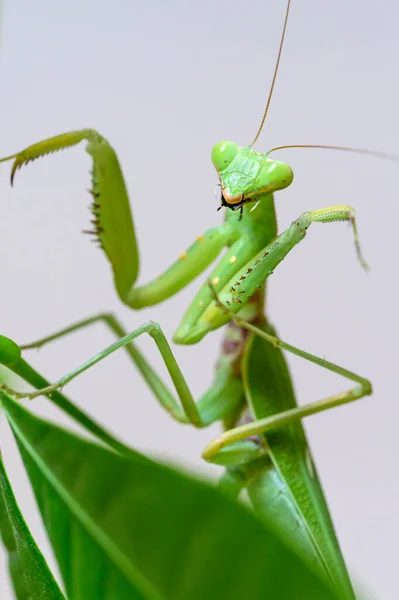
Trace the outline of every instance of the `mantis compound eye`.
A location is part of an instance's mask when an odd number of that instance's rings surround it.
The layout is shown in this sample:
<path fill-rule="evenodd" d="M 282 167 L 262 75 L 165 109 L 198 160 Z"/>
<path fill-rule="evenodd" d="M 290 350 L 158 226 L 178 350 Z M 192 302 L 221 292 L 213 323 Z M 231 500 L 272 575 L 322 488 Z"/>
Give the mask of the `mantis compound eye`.
<path fill-rule="evenodd" d="M 212 160 L 213 164 L 218 172 L 222 171 L 228 167 L 239 152 L 240 147 L 233 142 L 229 141 L 223 141 L 218 143 L 213 147 L 212 152 Z"/>
<path fill-rule="evenodd" d="M 285 163 L 268 159 L 265 163 L 258 177 L 257 183 L 259 188 L 267 192 L 271 192 L 283 189 L 287 187 L 292 183 L 294 175 L 292 169 Z"/>

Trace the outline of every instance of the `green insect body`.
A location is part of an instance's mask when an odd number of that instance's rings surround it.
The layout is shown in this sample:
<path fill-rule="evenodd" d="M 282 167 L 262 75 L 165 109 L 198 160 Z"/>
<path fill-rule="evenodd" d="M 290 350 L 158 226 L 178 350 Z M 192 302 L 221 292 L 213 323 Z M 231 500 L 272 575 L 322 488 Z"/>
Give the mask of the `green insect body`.
<path fill-rule="evenodd" d="M 228 467 L 228 479 L 234 480 L 235 493 L 245 486 L 257 511 L 293 548 L 347 597 L 354 597 L 350 582 L 301 424 L 295 414 L 289 415 L 290 423 L 267 434 L 251 436 L 247 428 L 269 417 L 297 410 L 295 398 L 287 366 L 281 351 L 259 336 L 262 331 L 275 336 L 263 312 L 267 278 L 291 249 L 305 237 L 306 231 L 312 222 L 346 219 L 353 223 L 352 207 L 339 206 L 305 213 L 278 237 L 273 191 L 283 188 L 292 177 L 290 168 L 248 148 L 238 149 L 228 168 L 219 172 L 222 188 L 230 187 L 230 193 L 244 198 L 241 217 L 236 211 L 226 210 L 224 224 L 206 232 L 161 276 L 141 287 L 134 287 L 139 271 L 138 252 L 127 192 L 116 154 L 105 138 L 90 129 L 53 137 L 28 148 L 15 156 L 12 174 L 25 163 L 52 151 L 87 140 L 87 150 L 93 158 L 93 212 L 95 216 L 95 233 L 112 266 L 116 290 L 123 302 L 135 309 L 162 301 L 178 291 L 202 272 L 223 250 L 227 249 L 210 277 L 211 287 L 207 281 L 200 288 L 174 335 L 174 342 L 186 344 L 198 342 L 209 332 L 227 323 L 239 312 L 240 324 L 228 323 L 214 383 L 196 405 L 159 326 L 152 324 L 145 325 L 104 351 L 57 383 L 30 395 L 51 394 L 81 372 L 119 347 L 129 344 L 131 355 L 160 402 L 179 421 L 201 427 L 222 419 L 230 431 L 244 430 L 240 437 L 224 443 L 217 440 L 204 450 L 204 459 Z M 131 341 L 145 331 L 152 336 L 162 354 L 180 399 L 182 407 L 162 389 L 163 385 Z M 342 402 L 350 401 L 372 391 L 363 379 L 354 377 L 362 386 L 342 395 Z M 261 185 L 251 185 L 248 173 L 255 163 L 257 173 L 262 173 Z M 27 367 L 17 362 L 9 368 L 27 378 Z M 251 323 L 259 328 L 258 335 L 245 329 Z M 288 346 L 274 336 L 275 345 Z M 318 358 L 318 364 L 329 367 L 327 361 Z M 269 181 L 264 175 L 266 171 L 273 174 Z M 69 332 L 70 328 L 52 338 Z"/>
<path fill-rule="evenodd" d="M 156 304 L 175 294 L 196 278 L 224 252 L 207 282 L 201 286 L 177 328 L 173 340 L 181 345 L 197 343 L 210 332 L 227 324 L 213 383 L 196 404 L 159 324 L 150 322 L 127 334 L 113 315 L 103 314 L 92 317 L 27 346 L 22 350 L 37 347 L 98 321 L 105 323 L 118 338 L 116 342 L 55 383 L 51 385 L 20 357 L 19 348 L 9 339 L 0 337 L 0 361 L 35 387 L 36 392 L 15 395 L 33 397 L 46 395 L 93 433 L 120 452 L 125 449 L 59 392 L 72 379 L 123 346 L 161 405 L 179 422 L 204 427 L 218 420 L 222 421 L 225 430 L 202 452 L 205 460 L 227 467 L 220 488 L 234 497 L 246 489 L 257 513 L 347 600 L 355 597 L 301 423 L 303 417 L 355 400 L 371 393 L 371 385 L 366 379 L 279 339 L 265 315 L 266 280 L 285 257 L 304 238 L 310 225 L 345 220 L 352 225 L 358 259 L 366 267 L 360 251 L 353 207 L 335 206 L 303 213 L 288 229 L 278 235 L 273 193 L 290 185 L 294 177 L 290 167 L 248 147 L 242 148 L 232 142 L 221 142 L 213 148 L 212 159 L 221 183 L 221 204 L 226 207 L 224 223 L 204 233 L 159 277 L 142 286 L 136 286 L 139 270 L 139 254 L 126 186 L 116 153 L 106 139 L 91 128 L 62 134 L 42 141 L 2 160 L 13 159 L 11 182 L 20 167 L 41 156 L 87 141 L 86 151 L 92 156 L 93 232 L 111 265 L 116 290 L 122 302 L 134 310 Z M 353 388 L 303 407 L 297 407 L 289 371 L 281 350 L 285 350 L 350 379 L 357 384 Z M 178 398 L 174 397 L 134 343 L 134 339 L 145 333 L 152 337 L 167 367 Z"/>

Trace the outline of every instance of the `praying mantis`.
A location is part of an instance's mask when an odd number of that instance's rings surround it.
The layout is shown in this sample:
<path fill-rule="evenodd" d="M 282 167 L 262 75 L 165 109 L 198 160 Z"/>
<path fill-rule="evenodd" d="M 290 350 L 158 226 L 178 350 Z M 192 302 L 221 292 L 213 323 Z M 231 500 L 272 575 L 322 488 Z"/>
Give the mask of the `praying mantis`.
<path fill-rule="evenodd" d="M 93 193 L 94 232 L 111 263 L 118 295 L 129 307 L 138 308 L 159 302 L 172 295 L 197 276 L 228 246 L 227 252 L 210 277 L 193 301 L 175 335 L 175 342 L 183 344 L 197 343 L 211 331 L 226 324 L 226 332 L 215 383 L 196 405 L 158 324 L 147 324 L 123 339 L 121 324 L 108 315 L 101 317 L 122 340 L 101 353 L 90 364 L 106 356 L 124 344 L 163 406 L 179 421 L 202 427 L 216 420 L 223 420 L 228 430 L 204 450 L 205 459 L 228 467 L 221 486 L 234 495 L 245 486 L 257 510 L 270 522 L 275 521 L 280 534 L 349 597 L 354 596 L 339 550 L 299 419 L 318 410 L 354 400 L 371 392 L 370 383 L 363 378 L 287 344 L 275 337 L 271 325 L 264 320 L 263 309 L 266 279 L 283 258 L 304 237 L 309 224 L 319 221 L 328 223 L 341 219 L 352 223 L 359 259 L 365 265 L 360 252 L 353 208 L 344 206 L 312 211 L 296 220 L 291 228 L 276 238 L 277 234 L 272 194 L 292 182 L 292 172 L 287 165 L 270 159 L 268 155 L 256 155 L 252 149 L 240 149 L 233 143 L 220 143 L 213 149 L 213 161 L 221 179 L 223 204 L 227 204 L 224 223 L 200 237 L 163 276 L 141 288 L 134 287 L 138 271 L 138 255 L 126 191 L 115 153 L 106 140 L 92 129 L 65 134 L 45 140 L 10 158 L 16 159 L 12 171 L 40 155 L 85 141 L 94 162 Z M 288 350 L 354 380 L 358 384 L 354 389 L 312 406 L 297 410 L 288 373 L 281 351 L 272 345 Z M 155 340 L 169 370 L 181 403 L 177 404 L 131 341 L 142 333 L 149 333 Z M 8 359 L 3 361 L 24 377 L 18 349 L 5 339 L 2 350 Z M 54 394 L 73 377 L 69 375 L 55 385 L 29 395 Z M 246 403 L 250 406 L 255 421 L 247 424 Z M 253 191 L 254 179 L 248 171 L 260 173 Z M 243 189 L 238 176 L 247 177 Z M 90 365 L 86 365 L 74 372 L 74 377 Z M 32 345 L 42 345 L 48 338 Z"/>

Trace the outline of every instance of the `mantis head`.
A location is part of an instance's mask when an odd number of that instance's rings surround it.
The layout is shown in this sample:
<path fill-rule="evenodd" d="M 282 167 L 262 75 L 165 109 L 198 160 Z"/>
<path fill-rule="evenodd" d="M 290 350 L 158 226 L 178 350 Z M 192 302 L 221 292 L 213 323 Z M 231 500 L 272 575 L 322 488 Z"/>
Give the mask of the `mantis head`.
<path fill-rule="evenodd" d="M 261 196 L 283 189 L 290 185 L 293 180 L 293 171 L 287 164 L 280 161 L 271 160 L 267 154 L 259 154 L 250 147 L 243 148 L 230 141 L 221 141 L 214 146 L 212 152 L 212 161 L 218 173 L 222 188 L 221 197 L 221 204 L 233 210 L 237 210 L 246 203 L 255 201 Z"/>

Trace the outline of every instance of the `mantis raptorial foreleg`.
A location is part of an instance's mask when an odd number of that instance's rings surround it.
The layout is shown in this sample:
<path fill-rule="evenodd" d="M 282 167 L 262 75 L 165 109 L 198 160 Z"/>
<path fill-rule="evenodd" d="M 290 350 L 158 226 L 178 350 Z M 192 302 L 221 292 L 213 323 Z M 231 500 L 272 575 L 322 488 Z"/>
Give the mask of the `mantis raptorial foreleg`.
<path fill-rule="evenodd" d="M 217 329 L 231 320 L 233 314 L 238 313 L 264 283 L 274 270 L 293 248 L 305 238 L 307 230 L 311 224 L 316 222 L 329 223 L 336 221 L 348 221 L 352 226 L 356 250 L 360 262 L 363 267 L 368 268 L 361 253 L 358 237 L 354 210 L 351 206 L 341 205 L 307 212 L 302 214 L 291 226 L 263 248 L 245 264 L 243 268 L 237 271 L 231 279 L 220 289 L 215 289 L 218 295 L 217 302 L 208 288 L 207 294 L 203 291 L 201 301 L 205 306 L 199 316 L 195 313 L 196 305 L 194 301 L 173 338 L 175 342 L 188 343 L 193 343 L 200 340 L 208 331 Z M 224 310 L 224 307 L 229 307 L 229 311 Z M 190 313 L 194 313 L 195 318 L 192 318 Z"/>
<path fill-rule="evenodd" d="M 253 246 L 239 241 L 240 235 L 238 226 L 233 223 L 224 223 L 203 233 L 163 274 L 144 286 L 135 286 L 139 271 L 139 257 L 134 226 L 125 182 L 116 153 L 107 140 L 94 130 L 87 129 L 61 134 L 47 139 L 30 146 L 17 154 L 1 159 L 0 162 L 14 159 L 11 174 L 12 185 L 16 171 L 29 162 L 47 154 L 87 141 L 86 151 L 91 155 L 93 161 L 91 193 L 93 197 L 91 208 L 94 218 L 93 222 L 94 229 L 89 232 L 97 236 L 100 245 L 110 262 L 113 271 L 115 286 L 121 300 L 131 308 L 137 309 L 158 303 L 168 298 L 183 288 L 207 268 L 220 253 L 223 248 L 238 242 L 237 254 L 243 254 L 239 262 L 231 266 L 235 269 L 243 264 L 250 258 Z M 239 252 L 242 245 L 244 252 Z"/>
<path fill-rule="evenodd" d="M 116 289 L 122 301 L 132 308 L 140 308 L 160 302 L 179 291 L 200 274 L 216 258 L 223 248 L 229 248 L 211 275 L 211 279 L 222 303 L 229 306 L 236 314 L 265 281 L 274 269 L 296 244 L 304 238 L 308 227 L 313 222 L 331 222 L 337 220 L 346 220 L 352 223 L 358 255 L 362 265 L 366 266 L 360 253 L 353 208 L 346 206 L 337 206 L 305 213 L 288 229 L 270 243 L 264 243 L 274 237 L 275 219 L 270 194 L 260 195 L 255 205 L 245 207 L 242 221 L 233 213 L 227 217 L 225 223 L 202 234 L 162 275 L 142 287 L 135 285 L 139 269 L 139 259 L 135 234 L 126 187 L 117 156 L 111 145 L 97 132 L 88 129 L 59 135 L 37 143 L 17 154 L 1 160 L 14 159 L 11 175 L 12 182 L 17 169 L 38 157 L 65 147 L 75 145 L 85 139 L 88 143 L 86 149 L 93 159 L 92 185 L 94 224 L 94 231 L 112 267 Z M 174 336 L 174 342 L 185 344 L 196 343 L 210 331 L 224 325 L 229 319 L 212 300 L 206 285 L 200 289 Z M 268 178 L 273 182 L 266 189 L 288 186 L 291 170 L 282 163 L 266 159 L 251 150 L 242 149 L 245 162 L 252 161 L 259 164 L 261 181 L 265 189 Z M 223 162 L 222 146 L 218 145 L 217 156 L 219 161 Z M 283 179 L 279 183 L 277 175 Z"/>

